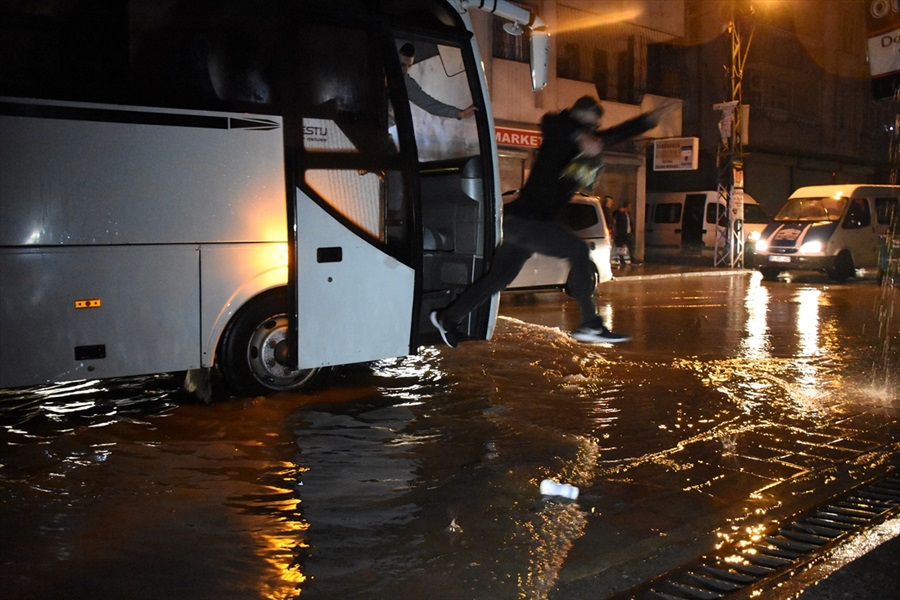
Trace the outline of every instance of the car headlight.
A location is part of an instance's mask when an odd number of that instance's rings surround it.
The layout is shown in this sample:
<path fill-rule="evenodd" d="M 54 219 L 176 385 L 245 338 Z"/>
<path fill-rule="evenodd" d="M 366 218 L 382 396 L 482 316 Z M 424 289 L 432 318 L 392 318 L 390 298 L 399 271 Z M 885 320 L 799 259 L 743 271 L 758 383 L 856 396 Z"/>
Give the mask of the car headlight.
<path fill-rule="evenodd" d="M 750 242 L 758 242 L 761 236 L 761 232 L 759 231 L 751 231 L 748 235 L 747 240 Z"/>
<path fill-rule="evenodd" d="M 756 252 L 764 252 L 768 250 L 768 244 L 766 240 L 759 239 L 755 244 L 755 248 Z"/>
<path fill-rule="evenodd" d="M 821 241 L 811 241 L 803 243 L 800 249 L 800 253 L 811 254 L 817 254 L 823 252 L 823 245 Z"/>

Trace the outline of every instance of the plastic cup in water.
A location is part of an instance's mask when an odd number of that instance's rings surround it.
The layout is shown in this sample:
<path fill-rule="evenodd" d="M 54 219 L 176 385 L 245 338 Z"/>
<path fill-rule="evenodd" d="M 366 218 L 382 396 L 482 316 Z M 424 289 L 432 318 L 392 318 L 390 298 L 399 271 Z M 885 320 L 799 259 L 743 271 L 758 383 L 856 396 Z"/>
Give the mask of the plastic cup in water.
<path fill-rule="evenodd" d="M 577 487 L 570 484 L 560 483 L 550 479 L 544 479 L 540 485 L 540 493 L 547 496 L 558 496 L 573 500 L 578 498 L 579 490 Z"/>

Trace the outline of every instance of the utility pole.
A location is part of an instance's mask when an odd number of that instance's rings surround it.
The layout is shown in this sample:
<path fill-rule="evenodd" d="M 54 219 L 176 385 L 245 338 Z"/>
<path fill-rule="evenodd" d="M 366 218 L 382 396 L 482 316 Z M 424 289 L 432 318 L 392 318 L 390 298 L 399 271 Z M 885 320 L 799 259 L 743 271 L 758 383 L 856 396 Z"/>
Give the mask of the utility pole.
<path fill-rule="evenodd" d="M 744 48 L 742 41 L 732 1 L 728 32 L 730 36 L 730 65 L 726 66 L 730 88 L 730 100 L 713 105 L 715 109 L 721 111 L 719 130 L 721 141 L 717 150 L 718 197 L 724 203 L 725 209 L 717 202 L 716 233 L 714 255 L 714 267 L 742 267 L 744 263 L 744 243 L 743 228 L 744 214 L 743 191 L 743 154 L 744 134 L 747 130 L 746 116 L 742 102 L 742 81 L 745 63 L 753 35 L 753 29 Z"/>

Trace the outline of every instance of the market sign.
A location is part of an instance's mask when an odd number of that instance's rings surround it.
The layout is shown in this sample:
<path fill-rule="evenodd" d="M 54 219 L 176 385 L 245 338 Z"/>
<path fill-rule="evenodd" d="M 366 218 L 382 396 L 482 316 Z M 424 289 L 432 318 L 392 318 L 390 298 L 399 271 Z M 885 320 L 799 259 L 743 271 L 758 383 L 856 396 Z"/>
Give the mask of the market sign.
<path fill-rule="evenodd" d="M 533 148 L 539 148 L 542 140 L 542 136 L 540 131 L 520 129 L 507 127 L 495 126 L 495 137 L 497 145 Z"/>
<path fill-rule="evenodd" d="M 654 140 L 653 167 L 654 171 L 698 170 L 699 138 L 695 137 L 684 137 L 682 138 L 669 138 Z"/>

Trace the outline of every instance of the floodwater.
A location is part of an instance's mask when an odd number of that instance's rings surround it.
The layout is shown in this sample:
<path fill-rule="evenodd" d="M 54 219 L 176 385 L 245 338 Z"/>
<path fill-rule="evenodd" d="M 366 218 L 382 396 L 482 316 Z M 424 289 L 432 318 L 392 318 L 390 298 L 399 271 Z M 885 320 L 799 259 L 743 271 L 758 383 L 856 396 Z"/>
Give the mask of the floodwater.
<path fill-rule="evenodd" d="M 224 401 L 208 407 L 184 397 L 168 376 L 79 383 L 0 394 L 0 590 L 8 598 L 383 598 L 474 599 L 609 598 L 711 552 L 735 550 L 797 512 L 897 467 L 900 447 L 900 328 L 892 311 L 900 290 L 885 291 L 872 283 L 762 283 L 758 276 L 731 275 L 604 283 L 598 301 L 611 328 L 631 333 L 634 341 L 615 347 L 579 345 L 563 333 L 577 324 L 576 307 L 559 294 L 505 296 L 494 340 L 341 370 L 323 391 Z M 576 501 L 540 496 L 539 485 L 544 477 L 579 486 Z"/>

